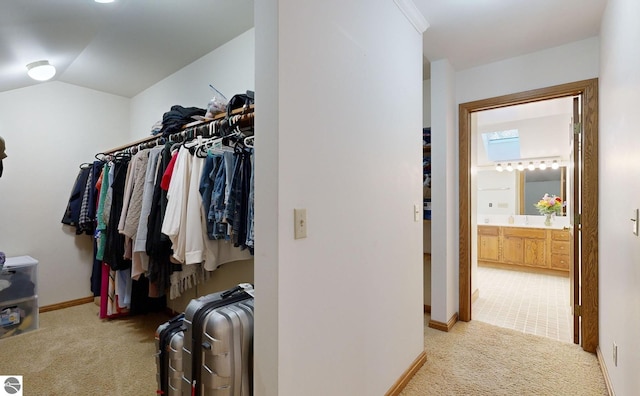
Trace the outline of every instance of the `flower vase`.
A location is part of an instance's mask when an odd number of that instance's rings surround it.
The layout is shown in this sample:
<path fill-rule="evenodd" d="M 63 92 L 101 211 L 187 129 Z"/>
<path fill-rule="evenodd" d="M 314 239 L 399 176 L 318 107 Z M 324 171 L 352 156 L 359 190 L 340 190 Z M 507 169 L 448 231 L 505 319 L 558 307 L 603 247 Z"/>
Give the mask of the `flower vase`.
<path fill-rule="evenodd" d="M 545 214 L 545 218 L 544 225 L 548 227 L 552 225 L 552 214 L 548 213 L 549 214 Z"/>

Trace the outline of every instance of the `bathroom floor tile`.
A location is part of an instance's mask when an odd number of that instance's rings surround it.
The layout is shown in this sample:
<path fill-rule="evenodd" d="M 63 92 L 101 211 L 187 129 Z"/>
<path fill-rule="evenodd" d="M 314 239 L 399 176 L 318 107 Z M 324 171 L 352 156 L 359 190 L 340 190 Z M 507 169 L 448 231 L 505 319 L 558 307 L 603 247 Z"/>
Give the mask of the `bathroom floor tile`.
<path fill-rule="evenodd" d="M 526 333 L 535 334 L 566 342 L 572 342 L 572 321 L 569 296 L 569 278 L 560 276 L 537 274 L 484 267 L 478 267 L 478 281 L 479 297 L 473 304 L 472 309 L 473 319 L 503 327 L 514 329 Z"/>

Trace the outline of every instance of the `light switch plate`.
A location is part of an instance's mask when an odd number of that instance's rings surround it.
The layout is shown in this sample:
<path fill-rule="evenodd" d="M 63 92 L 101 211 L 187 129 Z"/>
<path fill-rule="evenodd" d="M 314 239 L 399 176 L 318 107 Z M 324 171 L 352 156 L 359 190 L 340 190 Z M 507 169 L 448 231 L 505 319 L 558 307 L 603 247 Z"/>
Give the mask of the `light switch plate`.
<path fill-rule="evenodd" d="M 294 239 L 301 239 L 307 237 L 307 212 L 305 208 L 301 209 L 294 209 Z"/>
<path fill-rule="evenodd" d="M 633 212 L 631 220 L 632 222 L 633 230 L 633 234 L 637 236 L 639 233 L 639 209 L 634 209 Z"/>

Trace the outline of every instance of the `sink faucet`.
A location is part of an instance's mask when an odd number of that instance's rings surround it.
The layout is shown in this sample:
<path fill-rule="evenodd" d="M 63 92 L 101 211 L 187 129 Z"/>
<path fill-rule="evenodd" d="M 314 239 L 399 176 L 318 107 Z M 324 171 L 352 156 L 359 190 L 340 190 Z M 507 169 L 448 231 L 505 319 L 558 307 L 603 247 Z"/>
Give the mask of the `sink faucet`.
<path fill-rule="evenodd" d="M 527 215 L 523 216 L 525 217 L 525 225 L 528 225 L 529 223 L 528 217 Z"/>

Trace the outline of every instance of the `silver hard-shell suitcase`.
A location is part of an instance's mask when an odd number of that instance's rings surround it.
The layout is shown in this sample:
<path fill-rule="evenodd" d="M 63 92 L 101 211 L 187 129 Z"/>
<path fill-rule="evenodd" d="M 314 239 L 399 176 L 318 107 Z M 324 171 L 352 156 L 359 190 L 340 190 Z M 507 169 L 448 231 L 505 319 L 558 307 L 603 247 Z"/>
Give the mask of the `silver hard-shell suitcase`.
<path fill-rule="evenodd" d="M 184 369 L 182 391 L 182 396 L 252 396 L 253 338 L 253 287 L 249 284 L 242 284 L 234 288 L 223 292 L 211 294 L 191 301 L 185 310 L 184 331 L 183 364 Z"/>
<path fill-rule="evenodd" d="M 155 337 L 156 345 L 156 362 L 157 370 L 156 375 L 158 387 L 157 394 L 173 396 L 179 396 L 182 394 L 183 376 L 183 345 L 184 339 L 183 324 L 184 314 L 181 314 L 160 325 L 156 331 Z"/>

